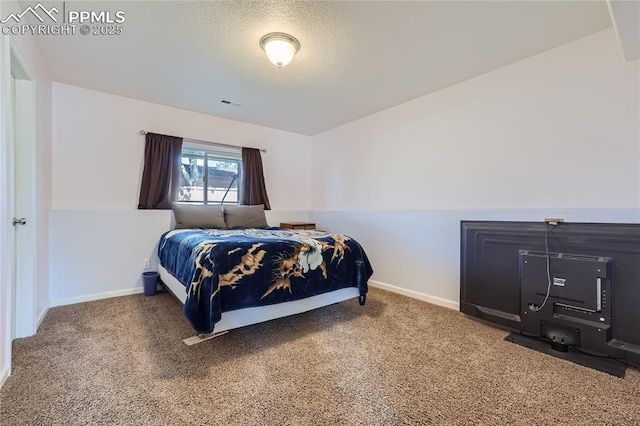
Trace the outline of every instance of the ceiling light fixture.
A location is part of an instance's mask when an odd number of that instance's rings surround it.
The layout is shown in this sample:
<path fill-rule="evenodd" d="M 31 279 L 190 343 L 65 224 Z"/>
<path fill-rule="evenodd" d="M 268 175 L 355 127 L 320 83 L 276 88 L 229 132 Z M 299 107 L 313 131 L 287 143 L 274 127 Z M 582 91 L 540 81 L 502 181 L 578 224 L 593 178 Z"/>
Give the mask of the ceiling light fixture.
<path fill-rule="evenodd" d="M 261 48 L 264 50 L 268 58 L 272 63 L 280 68 L 290 63 L 294 56 L 300 48 L 300 44 L 296 38 L 286 33 L 275 32 L 264 35 L 259 42 Z"/>

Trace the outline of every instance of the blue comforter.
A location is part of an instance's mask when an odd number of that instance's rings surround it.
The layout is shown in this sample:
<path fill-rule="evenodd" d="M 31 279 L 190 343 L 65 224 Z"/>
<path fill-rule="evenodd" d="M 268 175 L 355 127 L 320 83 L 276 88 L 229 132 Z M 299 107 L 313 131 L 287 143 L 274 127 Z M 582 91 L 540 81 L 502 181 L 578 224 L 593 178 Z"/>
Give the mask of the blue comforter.
<path fill-rule="evenodd" d="M 184 314 L 198 333 L 212 333 L 223 312 L 296 300 L 347 287 L 358 287 L 362 300 L 367 292 L 367 282 L 373 271 L 360 243 L 347 236 L 316 231 L 296 231 L 277 228 L 261 229 L 221 230 L 183 229 L 171 231 L 162 235 L 158 251 L 161 264 L 181 282 L 186 286 L 187 298 L 184 307 Z"/>

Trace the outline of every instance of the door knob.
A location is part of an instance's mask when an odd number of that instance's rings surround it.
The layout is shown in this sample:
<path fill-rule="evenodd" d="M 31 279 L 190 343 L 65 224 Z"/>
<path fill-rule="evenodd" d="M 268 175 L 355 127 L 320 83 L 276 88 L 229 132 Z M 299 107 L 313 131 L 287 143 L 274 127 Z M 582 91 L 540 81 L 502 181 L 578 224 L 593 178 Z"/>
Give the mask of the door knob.
<path fill-rule="evenodd" d="M 12 222 L 14 226 L 19 225 L 26 225 L 27 221 L 26 218 L 21 218 L 19 219 L 14 217 Z"/>

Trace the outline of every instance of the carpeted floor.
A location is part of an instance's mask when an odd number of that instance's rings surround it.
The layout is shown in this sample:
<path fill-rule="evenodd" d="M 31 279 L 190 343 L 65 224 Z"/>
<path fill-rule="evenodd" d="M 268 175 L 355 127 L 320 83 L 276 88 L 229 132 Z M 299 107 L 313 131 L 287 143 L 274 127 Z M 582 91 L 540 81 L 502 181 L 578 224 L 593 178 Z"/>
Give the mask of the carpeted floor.
<path fill-rule="evenodd" d="M 193 334 L 176 301 L 167 293 L 148 298 L 136 295 L 50 309 L 37 335 L 13 342 L 14 372 L 0 392 L 0 425 L 269 425 L 341 424 L 354 425 L 441 424 L 513 425 L 522 424 L 594 424 L 637 425 L 640 421 L 640 371 L 629 368 L 623 380 L 503 341 L 508 332 L 482 324 L 460 313 L 379 290 L 372 290 L 364 308 L 353 300 L 311 312 L 240 329 L 218 338 L 190 347 L 180 341 Z"/>

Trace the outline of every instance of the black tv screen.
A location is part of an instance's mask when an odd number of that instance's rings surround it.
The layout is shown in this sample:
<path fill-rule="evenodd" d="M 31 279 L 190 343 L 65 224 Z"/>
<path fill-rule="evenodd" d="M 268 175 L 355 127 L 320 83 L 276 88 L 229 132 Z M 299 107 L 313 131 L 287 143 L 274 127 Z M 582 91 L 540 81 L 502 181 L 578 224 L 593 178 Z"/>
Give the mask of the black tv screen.
<path fill-rule="evenodd" d="M 559 223 L 555 225 L 543 222 L 461 221 L 461 263 L 460 310 L 465 313 L 564 345 L 568 345 L 636 363 L 640 363 L 640 224 L 596 223 Z"/>

